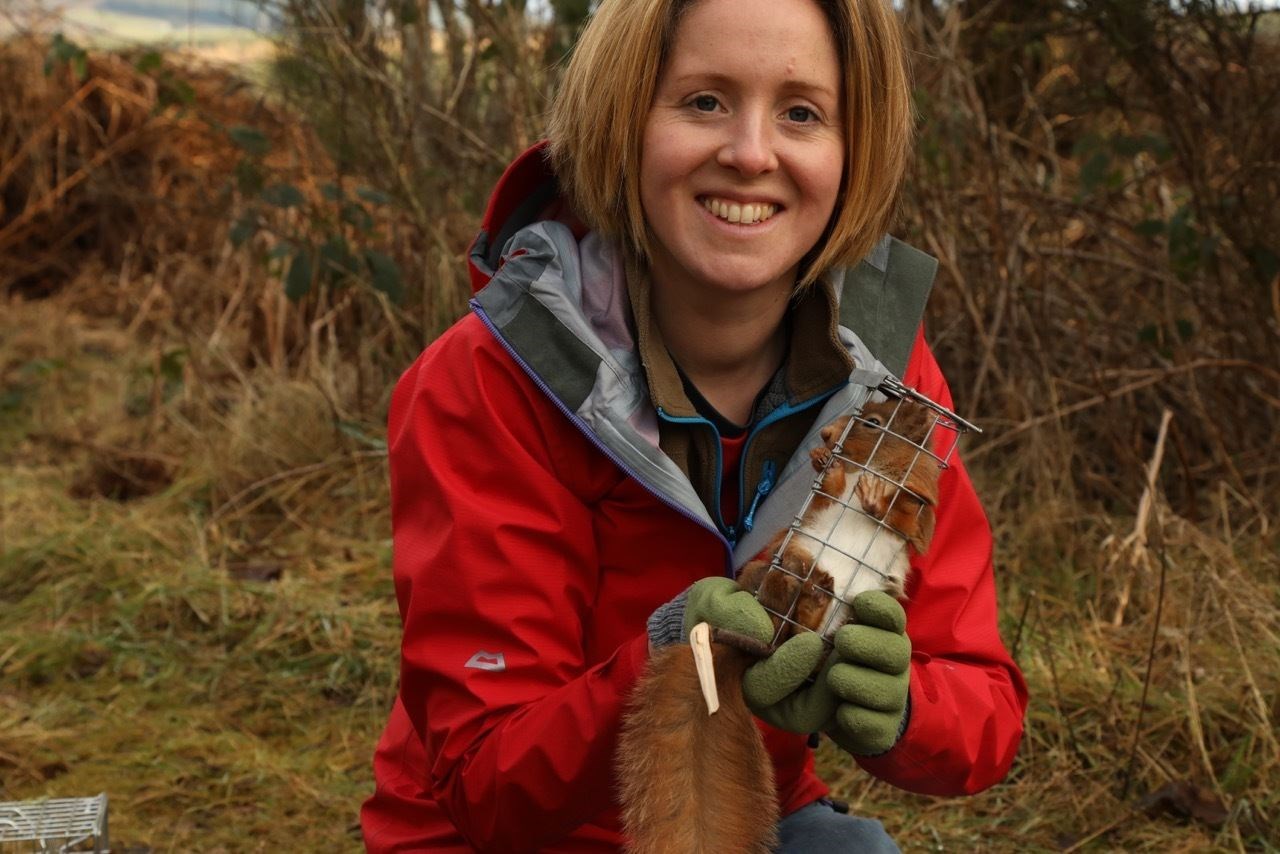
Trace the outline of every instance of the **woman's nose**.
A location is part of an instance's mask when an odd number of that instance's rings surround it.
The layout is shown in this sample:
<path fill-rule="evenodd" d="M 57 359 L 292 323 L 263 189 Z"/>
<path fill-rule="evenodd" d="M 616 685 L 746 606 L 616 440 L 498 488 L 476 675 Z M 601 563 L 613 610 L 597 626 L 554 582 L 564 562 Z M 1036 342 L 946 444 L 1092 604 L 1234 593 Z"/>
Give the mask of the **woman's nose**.
<path fill-rule="evenodd" d="M 750 111 L 740 116 L 740 120 L 728 125 L 729 135 L 723 142 L 717 156 L 718 163 L 722 166 L 737 171 L 746 176 L 754 176 L 775 170 L 778 166 L 777 155 L 775 150 L 772 126 L 767 116 Z"/>

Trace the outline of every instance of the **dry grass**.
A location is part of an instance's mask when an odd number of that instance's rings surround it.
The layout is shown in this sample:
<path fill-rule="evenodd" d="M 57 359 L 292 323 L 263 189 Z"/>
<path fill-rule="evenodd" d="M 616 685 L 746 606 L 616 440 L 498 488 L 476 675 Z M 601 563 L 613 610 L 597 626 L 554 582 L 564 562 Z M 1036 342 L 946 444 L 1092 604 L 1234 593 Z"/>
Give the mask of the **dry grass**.
<path fill-rule="evenodd" d="M 376 152 L 360 162 L 327 154 L 303 123 L 221 71 L 171 65 L 140 74 L 129 58 L 92 54 L 84 81 L 67 66 L 43 75 L 44 45 L 19 41 L 0 48 L 0 70 L 18 84 L 0 91 L 0 695 L 0 799 L 109 792 L 116 849 L 228 851 L 357 849 L 356 807 L 371 788 L 370 754 L 395 690 L 398 621 L 391 586 L 382 417 L 391 380 L 443 323 L 463 309 L 462 253 L 494 166 L 474 150 L 459 161 L 467 186 L 422 196 Z M 1146 149 L 1112 157 L 1118 179 L 1091 184 L 1082 137 L 1131 138 L 1167 130 L 1100 34 L 1040 34 L 1047 51 L 998 56 L 996 15 L 937 15 L 915 2 L 910 19 L 925 127 L 901 230 L 943 262 L 928 323 L 962 410 L 988 429 L 967 454 L 997 531 L 1003 627 L 1033 690 L 1025 744 L 1008 782 L 967 801 L 913 797 L 876 783 L 823 748 L 825 774 L 860 812 L 881 816 L 906 850 L 1278 850 L 1280 818 L 1280 561 L 1276 547 L 1280 462 L 1274 446 L 1280 402 L 1280 284 L 1261 277 L 1242 241 L 1215 226 L 1216 207 L 1229 184 Z M 261 168 L 296 185 L 320 212 L 323 183 L 369 183 L 399 194 L 374 234 L 405 269 L 407 300 L 398 308 L 367 288 L 320 289 L 291 304 L 272 271 L 266 232 L 233 249 L 227 230 L 250 201 L 235 180 L 243 155 L 226 134 L 237 123 L 259 127 L 272 144 Z M 548 48 L 513 20 L 482 22 L 497 48 L 472 55 L 460 31 L 417 43 L 445 49 L 423 98 L 477 92 L 459 119 L 503 155 L 532 132 L 534 94 L 487 88 L 511 62 L 536 67 Z M 1236 140 L 1237 121 L 1215 125 L 1214 150 L 1233 150 L 1232 170 L 1273 168 L 1275 126 L 1260 119 Z M 395 95 L 394 77 L 369 73 L 387 55 L 340 51 L 310 56 L 341 87 L 343 62 L 353 61 L 367 103 Z M 1228 811 L 1187 816 L 1141 809 L 1143 795 L 1188 781 Z M 407 157 L 439 186 L 441 152 L 457 127 L 419 138 L 421 114 L 389 115 L 416 145 Z M 1097 67 L 1127 108 L 1094 104 L 1080 93 Z M 1195 210 L 1188 232 L 1137 228 L 1145 219 L 1171 223 L 1181 207 Z M 1188 260 L 1178 248 L 1189 238 L 1219 241 L 1212 256 Z M 318 227 L 297 210 L 273 213 L 278 229 Z M 176 80 L 191 86 L 190 103 L 171 100 Z"/>

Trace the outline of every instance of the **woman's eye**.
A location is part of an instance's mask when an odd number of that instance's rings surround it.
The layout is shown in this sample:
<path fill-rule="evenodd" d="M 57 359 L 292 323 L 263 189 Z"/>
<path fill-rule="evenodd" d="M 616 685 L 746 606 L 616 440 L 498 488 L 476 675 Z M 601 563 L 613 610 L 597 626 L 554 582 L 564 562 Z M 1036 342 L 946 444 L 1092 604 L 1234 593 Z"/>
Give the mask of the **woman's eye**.
<path fill-rule="evenodd" d="M 816 113 L 811 108 L 800 106 L 790 108 L 787 112 L 788 120 L 798 123 L 808 123 L 817 119 Z"/>
<path fill-rule="evenodd" d="M 692 105 L 698 110 L 704 112 L 714 112 L 720 104 L 714 96 L 708 95 L 702 95 L 697 97 L 692 101 Z"/>

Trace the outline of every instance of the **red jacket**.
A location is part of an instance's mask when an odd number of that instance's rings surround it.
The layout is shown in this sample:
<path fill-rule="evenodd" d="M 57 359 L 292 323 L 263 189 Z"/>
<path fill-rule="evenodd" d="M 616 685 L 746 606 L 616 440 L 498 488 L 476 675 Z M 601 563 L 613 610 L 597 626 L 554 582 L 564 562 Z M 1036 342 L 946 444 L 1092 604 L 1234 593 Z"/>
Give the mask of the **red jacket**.
<path fill-rule="evenodd" d="M 557 300 L 576 274 L 589 280 L 600 265 L 586 242 L 580 252 L 569 229 L 539 226 L 504 248 L 502 271 L 474 311 L 433 343 L 398 382 L 389 415 L 395 584 L 404 628 L 400 693 L 374 758 L 377 789 L 361 811 L 369 851 L 610 851 L 620 846 L 611 763 L 624 702 L 647 662 L 645 622 L 654 608 L 728 562 L 727 542 L 641 440 L 650 432 L 643 410 L 600 413 L 637 398 L 619 308 L 607 299 L 587 306 L 585 322 Z M 937 794 L 974 793 L 1003 779 L 1021 738 L 1025 685 L 998 637 L 989 527 L 962 465 L 957 462 L 942 475 L 934 541 L 908 588 L 908 630 L 913 646 L 910 722 L 899 743 L 885 755 L 859 761 L 869 772 L 907 790 Z M 823 795 L 804 737 L 766 728 L 784 814 Z M 949 408 L 951 396 L 930 352 L 919 336 L 904 381 Z M 491 201 L 486 234 L 495 235 L 530 190 L 509 176 Z M 484 274 L 492 257 L 482 236 L 474 264 Z M 548 301 L 531 307 L 529 298 L 546 292 Z"/>

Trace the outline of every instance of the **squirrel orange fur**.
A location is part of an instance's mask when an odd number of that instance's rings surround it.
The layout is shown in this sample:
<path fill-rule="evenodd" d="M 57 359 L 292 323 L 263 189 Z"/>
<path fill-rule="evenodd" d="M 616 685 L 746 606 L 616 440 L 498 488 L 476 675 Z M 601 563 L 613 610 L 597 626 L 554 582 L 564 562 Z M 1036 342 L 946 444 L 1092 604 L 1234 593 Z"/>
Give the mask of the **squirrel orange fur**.
<path fill-rule="evenodd" d="M 842 603 L 832 603 L 833 594 L 847 601 L 867 589 L 885 589 L 900 596 L 908 569 L 905 542 L 923 554 L 933 534 L 939 462 L 919 447 L 927 447 L 935 416 L 918 403 L 869 403 L 851 426 L 847 415 L 821 429 L 823 445 L 810 451 L 813 467 L 824 477 L 794 530 L 784 528 L 740 571 L 738 583 L 755 594 L 774 617 L 777 644 L 800 630 L 822 630 L 830 636 L 844 619 Z M 766 854 L 775 848 L 779 812 L 770 757 L 740 688 L 744 672 L 757 656 L 721 641 L 711 645 L 721 710 L 708 716 L 690 647 L 681 643 L 656 652 L 631 699 L 620 737 L 617 765 L 628 851 L 639 854 L 709 854 L 720 851 Z M 861 571 L 861 559 L 888 560 L 887 572 Z M 843 513 L 844 505 L 860 506 L 866 513 Z M 839 542 L 839 551 L 825 551 L 822 542 Z M 778 563 L 785 571 L 770 570 L 779 547 Z"/>

